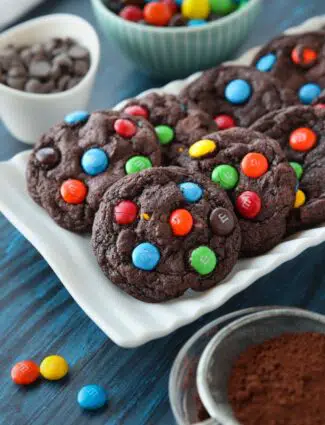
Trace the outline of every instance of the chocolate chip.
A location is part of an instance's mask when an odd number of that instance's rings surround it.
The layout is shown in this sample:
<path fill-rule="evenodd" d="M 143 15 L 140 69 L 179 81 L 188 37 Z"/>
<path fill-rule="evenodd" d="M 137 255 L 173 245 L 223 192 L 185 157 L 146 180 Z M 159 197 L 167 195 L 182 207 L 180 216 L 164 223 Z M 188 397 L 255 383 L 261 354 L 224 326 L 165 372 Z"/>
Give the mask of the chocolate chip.
<path fill-rule="evenodd" d="M 67 75 L 65 75 L 60 78 L 59 79 L 57 83 L 57 88 L 61 91 L 63 91 L 67 89 L 69 81 L 70 81 L 70 77 Z"/>
<path fill-rule="evenodd" d="M 31 79 L 29 80 L 28 80 L 25 86 L 25 91 L 33 93 L 44 93 L 42 84 L 39 80 L 35 79 Z"/>
<path fill-rule="evenodd" d="M 27 73 L 26 69 L 22 66 L 20 66 L 16 65 L 18 66 L 13 66 L 13 67 L 9 69 L 8 73 L 8 77 L 14 77 L 12 78 L 22 77 L 26 77 Z"/>
<path fill-rule="evenodd" d="M 68 52 L 69 56 L 74 59 L 87 59 L 89 55 L 89 53 L 87 49 L 81 46 L 77 45 L 76 45 L 72 47 L 71 47 Z"/>
<path fill-rule="evenodd" d="M 23 90 L 26 82 L 26 78 L 24 77 L 8 77 L 6 81 L 8 86 L 15 89 L 19 90 Z"/>
<path fill-rule="evenodd" d="M 82 77 L 88 72 L 89 66 L 88 62 L 83 60 L 76 60 L 74 64 L 74 72 L 76 76 L 78 76 Z"/>
<path fill-rule="evenodd" d="M 51 71 L 51 67 L 49 62 L 42 60 L 40 61 L 34 61 L 30 63 L 29 70 L 29 74 L 31 77 L 40 78 L 45 78 L 49 77 Z"/>
<path fill-rule="evenodd" d="M 210 216 L 210 224 L 212 229 L 214 233 L 221 236 L 225 236 L 231 233 L 235 226 L 234 216 L 233 215 L 230 211 L 224 208 L 217 208 L 212 211 L 212 212 Z"/>
<path fill-rule="evenodd" d="M 53 63 L 58 65 L 63 68 L 65 68 L 69 70 L 72 68 L 73 64 L 73 62 L 67 53 L 62 53 L 53 58 Z"/>
<path fill-rule="evenodd" d="M 40 163 L 48 169 L 50 168 L 54 168 L 58 163 L 60 159 L 60 156 L 57 150 L 51 147 L 45 147 L 38 150 L 35 155 L 38 162 Z"/>

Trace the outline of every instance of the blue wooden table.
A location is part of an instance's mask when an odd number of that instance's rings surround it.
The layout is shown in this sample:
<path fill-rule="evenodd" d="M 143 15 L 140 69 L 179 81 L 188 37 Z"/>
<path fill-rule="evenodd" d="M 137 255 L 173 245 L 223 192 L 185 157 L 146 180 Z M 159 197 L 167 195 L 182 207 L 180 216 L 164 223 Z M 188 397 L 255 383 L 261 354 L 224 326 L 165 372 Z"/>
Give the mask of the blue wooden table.
<path fill-rule="evenodd" d="M 294 260 L 259 281 L 216 311 L 164 338 L 133 350 L 121 349 L 109 340 L 91 321 L 73 300 L 43 258 L 32 246 L 4 217 L 0 215 L 0 384 L 0 425 L 81 425 L 85 424 L 104 425 L 175 425 L 169 405 L 167 389 L 168 376 L 173 361 L 180 348 L 191 335 L 207 322 L 230 311 L 251 306 L 273 304 L 298 306 L 325 313 L 325 244 L 308 250 Z M 91 109 L 108 107 L 143 90 L 166 83 L 151 79 L 140 73 L 120 53 L 114 45 L 102 39 L 102 60 L 91 104 Z M 289 27 L 300 23 L 311 16 L 325 13 L 325 0 L 265 0 L 263 13 L 241 51 L 265 41 Z M 59 353 L 67 359 L 70 365 L 70 376 L 61 383 L 42 382 L 28 389 L 16 387 L 10 380 L 10 370 L 12 365 L 21 359 L 32 358 L 38 361 L 50 353 Z M 108 408 L 96 413 L 83 413 L 76 404 L 76 393 L 81 386 L 94 382 L 108 389 L 110 401 Z M 49 0 L 23 19 L 56 12 L 69 12 L 82 16 L 95 24 L 88 0 Z M 11 137 L 0 123 L 0 160 L 6 159 L 27 147 Z"/>

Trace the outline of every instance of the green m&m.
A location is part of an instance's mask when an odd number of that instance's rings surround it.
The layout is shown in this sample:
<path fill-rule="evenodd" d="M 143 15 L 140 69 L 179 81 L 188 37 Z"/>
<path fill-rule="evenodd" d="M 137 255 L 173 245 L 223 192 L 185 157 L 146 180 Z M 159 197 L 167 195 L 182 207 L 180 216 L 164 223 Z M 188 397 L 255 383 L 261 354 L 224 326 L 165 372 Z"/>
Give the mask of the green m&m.
<path fill-rule="evenodd" d="M 235 1 L 233 0 L 210 0 L 210 5 L 213 12 L 219 15 L 226 15 L 232 12 L 236 9 L 237 6 Z"/>
<path fill-rule="evenodd" d="M 209 247 L 205 246 L 201 246 L 192 251 L 190 258 L 190 263 L 193 268 L 201 275 L 206 275 L 212 272 L 216 267 L 218 263 L 218 259 L 215 253 Z"/>
<path fill-rule="evenodd" d="M 126 162 L 125 169 L 127 174 L 133 174 L 141 171 L 145 169 L 152 168 L 152 164 L 149 158 L 148 158 L 144 156 L 135 156 L 131 158 Z"/>
<path fill-rule="evenodd" d="M 237 185 L 239 177 L 238 172 L 235 168 L 229 165 L 223 164 L 224 165 L 219 165 L 215 167 L 212 173 L 211 178 L 214 183 L 218 183 L 223 189 L 228 190 L 233 189 Z"/>
<path fill-rule="evenodd" d="M 297 179 L 300 180 L 302 176 L 303 172 L 303 168 L 299 163 L 295 162 L 290 162 L 291 167 L 292 167 L 295 172 Z"/>
<path fill-rule="evenodd" d="M 174 130 L 170 127 L 166 125 L 160 125 L 155 127 L 155 130 L 158 137 L 159 141 L 161 145 L 166 145 L 172 142 L 174 138 Z"/>

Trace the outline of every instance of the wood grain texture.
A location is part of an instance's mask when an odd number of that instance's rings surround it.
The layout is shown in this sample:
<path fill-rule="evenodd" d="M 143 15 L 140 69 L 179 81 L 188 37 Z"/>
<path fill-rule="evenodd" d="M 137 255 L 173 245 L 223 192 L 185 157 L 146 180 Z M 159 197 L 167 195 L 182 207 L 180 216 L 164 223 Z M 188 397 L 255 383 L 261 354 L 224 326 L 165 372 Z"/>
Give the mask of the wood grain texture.
<path fill-rule="evenodd" d="M 309 250 L 256 283 L 244 292 L 236 296 L 220 309 L 177 331 L 169 336 L 134 350 L 121 349 L 111 342 L 89 319 L 72 299 L 40 254 L 31 245 L 4 217 L 0 216 L 0 371 L 0 425 L 81 425 L 85 424 L 104 425 L 175 425 L 169 406 L 167 385 L 170 368 L 177 353 L 186 340 L 203 325 L 213 319 L 230 311 L 251 306 L 274 304 L 298 306 L 325 313 L 325 244 Z M 138 72 L 118 51 L 114 45 L 105 42 L 101 67 L 91 105 L 92 109 L 110 106 L 145 89 L 165 83 L 153 80 Z M 325 0 L 285 0 L 266 0 L 263 13 L 241 51 L 265 41 L 286 28 L 299 23 L 314 15 L 325 13 Z M 50 353 L 59 353 L 67 359 L 70 365 L 70 373 L 68 378 L 59 383 L 42 382 L 28 389 L 16 387 L 10 380 L 10 369 L 13 364 L 22 359 L 31 357 L 38 361 Z M 82 413 L 76 402 L 76 394 L 80 387 L 91 382 L 102 385 L 109 391 L 110 404 L 107 408 L 97 413 Z M 76 13 L 95 23 L 87 0 L 49 0 L 26 18 L 56 12 Z M 0 123 L 0 159 L 6 159 L 27 147 L 11 138 Z"/>

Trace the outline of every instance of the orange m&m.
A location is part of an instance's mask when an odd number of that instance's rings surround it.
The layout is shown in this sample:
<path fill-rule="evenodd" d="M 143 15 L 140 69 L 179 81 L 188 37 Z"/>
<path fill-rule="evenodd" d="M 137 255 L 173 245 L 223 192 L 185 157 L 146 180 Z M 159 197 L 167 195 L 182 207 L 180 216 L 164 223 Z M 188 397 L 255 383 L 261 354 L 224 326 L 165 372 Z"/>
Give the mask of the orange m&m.
<path fill-rule="evenodd" d="M 87 188 L 85 184 L 81 181 L 76 179 L 68 179 L 61 185 L 60 192 L 63 199 L 66 203 L 73 204 L 79 204 L 83 202 L 86 197 L 87 193 Z"/>
<path fill-rule="evenodd" d="M 291 133 L 289 140 L 290 145 L 292 149 L 296 151 L 305 152 L 311 150 L 315 145 L 317 141 L 317 137 L 315 133 L 315 132 L 308 128 L 298 128 Z"/>
<path fill-rule="evenodd" d="M 312 49 L 308 48 L 301 48 L 297 47 L 292 50 L 291 57 L 293 62 L 298 65 L 307 66 L 312 65 L 316 60 L 318 55 L 316 51 Z"/>
<path fill-rule="evenodd" d="M 170 6 L 165 3 L 159 3 L 158 1 L 154 1 L 145 5 L 144 10 L 144 20 L 149 24 L 159 26 L 163 26 L 167 25 L 170 20 L 172 16 L 172 12 Z"/>
<path fill-rule="evenodd" d="M 15 364 L 11 370 L 11 377 L 14 382 L 19 385 L 27 385 L 31 384 L 37 380 L 40 374 L 39 367 L 34 361 L 30 360 L 25 360 L 19 362 Z"/>
<path fill-rule="evenodd" d="M 193 218 L 189 211 L 188 211 L 184 209 L 180 209 L 173 211 L 170 217 L 169 221 L 174 235 L 179 236 L 184 236 L 188 234 L 191 230 L 193 226 Z"/>
<path fill-rule="evenodd" d="M 248 154 L 246 154 L 241 163 L 241 168 L 244 174 L 248 177 L 254 178 L 258 178 L 264 174 L 265 174 L 269 167 L 267 159 L 263 154 L 262 154 L 254 152 Z"/>

